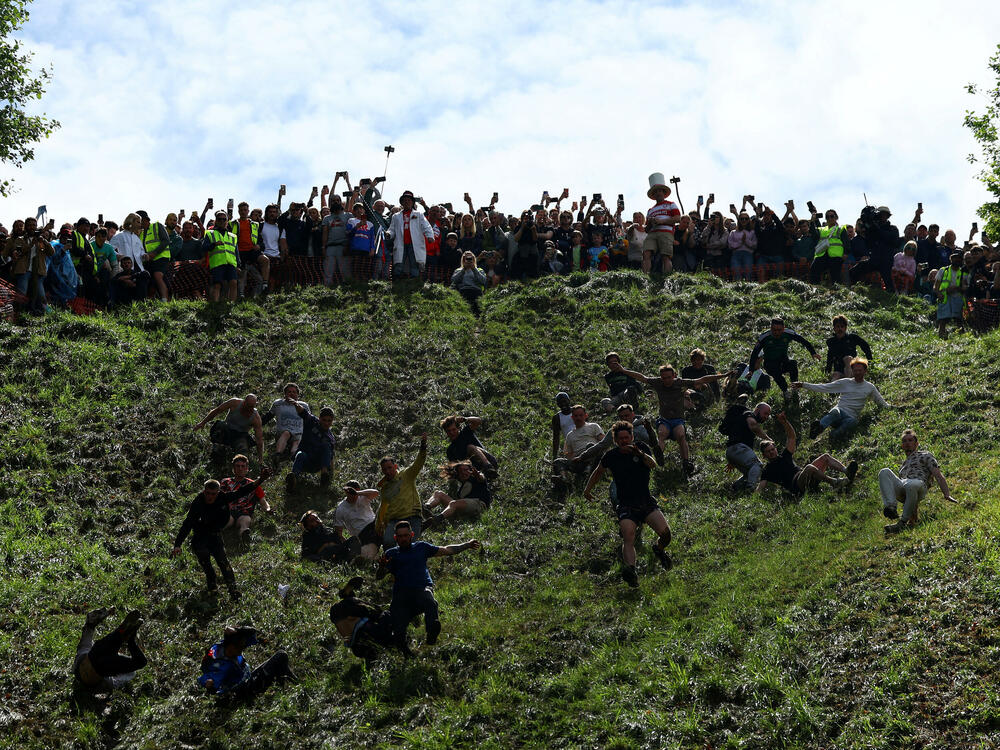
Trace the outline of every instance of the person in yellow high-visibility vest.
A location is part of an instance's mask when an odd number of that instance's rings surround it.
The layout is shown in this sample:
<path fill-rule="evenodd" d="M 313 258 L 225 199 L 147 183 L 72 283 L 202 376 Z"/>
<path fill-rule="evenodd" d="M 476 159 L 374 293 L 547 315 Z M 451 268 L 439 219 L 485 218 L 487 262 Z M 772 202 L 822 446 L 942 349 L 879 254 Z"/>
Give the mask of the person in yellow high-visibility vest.
<path fill-rule="evenodd" d="M 965 295 L 969 283 L 968 273 L 962 266 L 963 256 L 961 252 L 955 252 L 950 255 L 950 265 L 938 270 L 937 276 L 934 284 L 934 289 L 938 296 L 937 315 L 939 338 L 948 339 L 947 326 L 948 320 L 955 320 L 959 327 L 963 327 L 963 312 L 965 304 Z"/>
<path fill-rule="evenodd" d="M 841 272 L 847 240 L 846 229 L 838 224 L 838 215 L 835 210 L 830 209 L 825 212 L 826 226 L 819 227 L 818 218 L 814 213 L 810 226 L 811 235 L 815 245 L 813 260 L 810 267 L 809 276 L 810 283 L 819 284 L 823 277 L 824 273 L 829 272 L 831 284 L 837 284 L 841 278 Z"/>
<path fill-rule="evenodd" d="M 210 274 L 209 301 L 218 302 L 224 285 L 226 290 L 226 300 L 235 302 L 237 298 L 238 280 L 237 238 L 229 229 L 227 212 L 219 209 L 215 215 L 215 222 L 213 228 L 205 233 L 202 244 L 207 256 Z"/>
<path fill-rule="evenodd" d="M 259 293 L 267 291 L 270 271 L 270 259 L 262 250 L 261 234 L 262 222 L 251 218 L 249 206 L 247 202 L 240 202 L 237 207 L 238 217 L 230 222 L 230 231 L 236 236 L 239 261 L 239 275 L 238 292 L 241 297 L 245 295 L 248 279 L 253 282 L 253 288 Z"/>
<path fill-rule="evenodd" d="M 140 231 L 139 235 L 144 249 L 142 260 L 145 267 L 150 273 L 162 301 L 168 301 L 168 289 L 166 281 L 166 276 L 172 265 L 169 235 L 161 222 L 151 222 L 147 212 L 140 209 L 137 213 L 141 220 Z"/>

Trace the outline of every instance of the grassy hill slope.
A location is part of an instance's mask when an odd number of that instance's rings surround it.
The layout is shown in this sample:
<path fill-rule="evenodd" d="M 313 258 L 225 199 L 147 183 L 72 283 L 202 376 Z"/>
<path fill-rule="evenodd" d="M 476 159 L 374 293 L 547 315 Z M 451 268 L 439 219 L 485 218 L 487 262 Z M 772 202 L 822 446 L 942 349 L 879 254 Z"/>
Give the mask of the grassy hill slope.
<path fill-rule="evenodd" d="M 1000 696 L 993 678 L 1000 642 L 996 617 L 1000 464 L 997 444 L 1000 333 L 936 339 L 924 303 L 861 290 L 832 292 L 789 279 L 760 285 L 676 275 L 661 283 L 625 272 L 504 287 L 488 296 L 478 320 L 456 294 L 435 286 L 393 292 L 386 284 L 305 292 L 222 310 L 184 301 L 103 317 L 52 316 L 0 328 L 0 555 L 0 729 L 0 746 L 23 747 L 355 747 L 959 747 L 1000 742 Z M 407 664 L 390 655 L 369 673 L 341 645 L 326 613 L 348 571 L 300 561 L 297 517 L 309 507 L 327 512 L 340 498 L 312 483 L 286 498 L 282 481 L 287 462 L 267 488 L 278 515 L 260 520 L 252 546 L 230 553 L 245 595 L 239 603 L 204 598 L 202 574 L 187 547 L 178 561 L 166 557 L 187 504 L 207 477 L 226 475 L 209 461 L 208 437 L 190 428 L 214 402 L 251 391 L 268 403 L 287 379 L 297 381 L 310 405 L 333 405 L 340 444 L 333 487 L 352 477 L 373 485 L 379 457 L 388 450 L 410 461 L 424 429 L 432 434 L 431 458 L 417 485 L 425 496 L 436 486 L 445 446 L 436 421 L 453 410 L 485 416 L 484 443 L 502 459 L 495 505 L 479 523 L 428 533 L 432 543 L 481 538 L 484 551 L 431 562 L 445 626 L 441 642 Z M 788 411 L 800 433 L 800 458 L 826 450 L 865 465 L 851 493 L 834 496 L 827 490 L 792 504 L 775 492 L 746 498 L 728 495 L 718 408 L 692 425 L 696 476 L 683 479 L 674 447 L 653 480 L 674 533 L 675 570 L 660 572 L 647 544 L 639 550 L 641 589 L 629 590 L 618 578 L 616 527 L 605 500 L 589 504 L 577 491 L 559 501 L 547 482 L 553 395 L 562 388 L 593 410 L 603 394 L 603 353 L 614 347 L 628 366 L 650 373 L 665 360 L 680 365 L 697 345 L 720 367 L 746 354 L 773 314 L 818 344 L 839 311 L 876 350 L 871 377 L 898 412 L 866 412 L 858 433 L 845 445 L 804 439 L 809 420 L 828 409 L 829 398 L 807 393 Z M 143 609 L 150 666 L 108 701 L 73 701 L 69 669 L 85 610 L 101 605 Z M 279 646 L 289 652 L 302 683 L 272 691 L 249 706 L 218 706 L 195 688 L 200 656 L 227 623 L 251 622 L 273 640 L 246 653 L 254 665 Z M 911 425 L 939 459 L 962 506 L 947 505 L 932 487 L 916 531 L 885 539 L 875 476 L 881 466 L 899 467 L 898 434 Z M 803 379 L 821 380 L 818 364 L 802 364 Z M 368 593 L 387 603 L 388 578 Z M 292 591 L 283 603 L 276 586 L 288 583 Z"/>

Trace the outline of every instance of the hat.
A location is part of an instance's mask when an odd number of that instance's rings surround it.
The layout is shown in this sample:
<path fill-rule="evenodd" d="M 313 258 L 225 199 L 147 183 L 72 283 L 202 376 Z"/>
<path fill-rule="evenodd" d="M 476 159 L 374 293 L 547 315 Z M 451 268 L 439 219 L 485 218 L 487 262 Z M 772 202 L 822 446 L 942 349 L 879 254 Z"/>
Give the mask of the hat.
<path fill-rule="evenodd" d="M 649 189 L 647 192 L 647 196 L 651 199 L 653 198 L 652 191 L 657 188 L 665 188 L 669 197 L 671 190 L 666 184 L 666 180 L 663 173 L 653 173 L 648 177 L 649 185 Z"/>
<path fill-rule="evenodd" d="M 361 484 L 356 480 L 350 480 L 345 483 L 344 488 L 345 491 L 352 489 L 356 491 L 361 490 Z"/>
<path fill-rule="evenodd" d="M 149 220 L 150 218 L 147 212 L 143 210 L 139 210 L 135 212 L 140 218 L 145 220 Z"/>
<path fill-rule="evenodd" d="M 880 206 L 876 209 L 876 213 L 880 214 L 883 213 L 890 215 L 891 215 L 891 213 L 890 209 L 886 206 Z"/>
<path fill-rule="evenodd" d="M 409 197 L 415 204 L 415 197 L 412 191 L 406 189 L 400 196 L 399 200 L 401 205 L 403 199 Z"/>
<path fill-rule="evenodd" d="M 256 629 L 249 626 L 243 626 L 236 628 L 231 628 L 227 627 L 224 634 L 223 645 L 231 643 L 242 642 L 244 647 L 257 644 L 258 642 Z"/>
<path fill-rule="evenodd" d="M 561 398 L 565 398 L 567 401 L 571 399 L 568 393 L 564 391 L 561 391 L 556 394 L 555 399 L 557 401 L 561 399 Z"/>

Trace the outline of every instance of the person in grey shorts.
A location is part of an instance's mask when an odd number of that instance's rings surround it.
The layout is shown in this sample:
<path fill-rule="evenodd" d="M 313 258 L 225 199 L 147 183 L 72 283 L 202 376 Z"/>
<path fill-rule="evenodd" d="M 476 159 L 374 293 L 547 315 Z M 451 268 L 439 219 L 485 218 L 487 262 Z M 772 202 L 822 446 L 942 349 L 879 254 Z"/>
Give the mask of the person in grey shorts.
<path fill-rule="evenodd" d="M 901 435 L 901 447 L 906 456 L 898 475 L 889 468 L 882 468 L 877 476 L 883 505 L 883 513 L 887 518 L 900 520 L 884 527 L 885 533 L 897 533 L 907 527 L 914 525 L 918 519 L 918 506 L 926 495 L 928 485 L 931 477 L 935 479 L 946 500 L 955 503 L 959 502 L 951 494 L 947 483 L 934 456 L 930 452 L 918 449 L 918 439 L 914 430 L 907 428 Z M 901 518 L 898 513 L 898 502 L 903 502 L 903 512 Z"/>
<path fill-rule="evenodd" d="M 488 509 L 492 499 L 485 475 L 474 467 L 470 459 L 441 466 L 441 476 L 452 481 L 456 486 L 454 498 L 442 490 L 435 490 L 423 508 L 426 512 L 431 513 L 435 507 L 443 506 L 444 510 L 439 515 L 432 515 L 424 525 L 424 529 L 429 529 L 446 521 L 459 518 L 476 519 Z"/>
<path fill-rule="evenodd" d="M 730 486 L 734 491 L 747 490 L 752 492 L 760 482 L 763 466 L 754 449 L 754 439 L 770 440 L 761 425 L 769 419 L 772 410 L 769 404 L 761 402 L 752 410 L 747 407 L 747 395 L 743 395 L 728 409 L 719 427 L 720 432 L 727 437 L 726 458 L 729 464 L 741 471 L 742 477 Z"/>

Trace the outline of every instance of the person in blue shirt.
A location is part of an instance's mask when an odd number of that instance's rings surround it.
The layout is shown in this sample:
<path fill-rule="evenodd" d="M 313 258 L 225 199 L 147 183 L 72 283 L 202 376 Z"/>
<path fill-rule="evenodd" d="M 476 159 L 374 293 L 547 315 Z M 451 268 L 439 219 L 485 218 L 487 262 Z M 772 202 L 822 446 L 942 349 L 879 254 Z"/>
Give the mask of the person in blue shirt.
<path fill-rule="evenodd" d="M 403 520 L 396 523 L 394 530 L 396 546 L 385 551 L 382 561 L 389 573 L 393 573 L 394 581 L 390 612 L 395 637 L 399 648 L 404 654 L 408 653 L 406 631 L 411 620 L 419 614 L 424 614 L 427 645 L 434 645 L 437 641 L 441 628 L 437 603 L 433 595 L 433 582 L 426 564 L 428 558 L 454 555 L 469 549 L 479 549 L 480 543 L 475 539 L 457 545 L 437 546 L 421 541 L 414 542 L 412 529 L 408 521 Z"/>
<path fill-rule="evenodd" d="M 278 651 L 259 667 L 251 670 L 242 652 L 246 647 L 260 642 L 254 627 L 227 627 L 222 641 L 212 645 L 203 657 L 201 665 L 202 674 L 198 679 L 199 684 L 210 694 L 220 696 L 225 695 L 244 699 L 264 693 L 277 679 L 297 681 L 297 677 L 290 668 L 288 654 L 283 651 Z"/>

